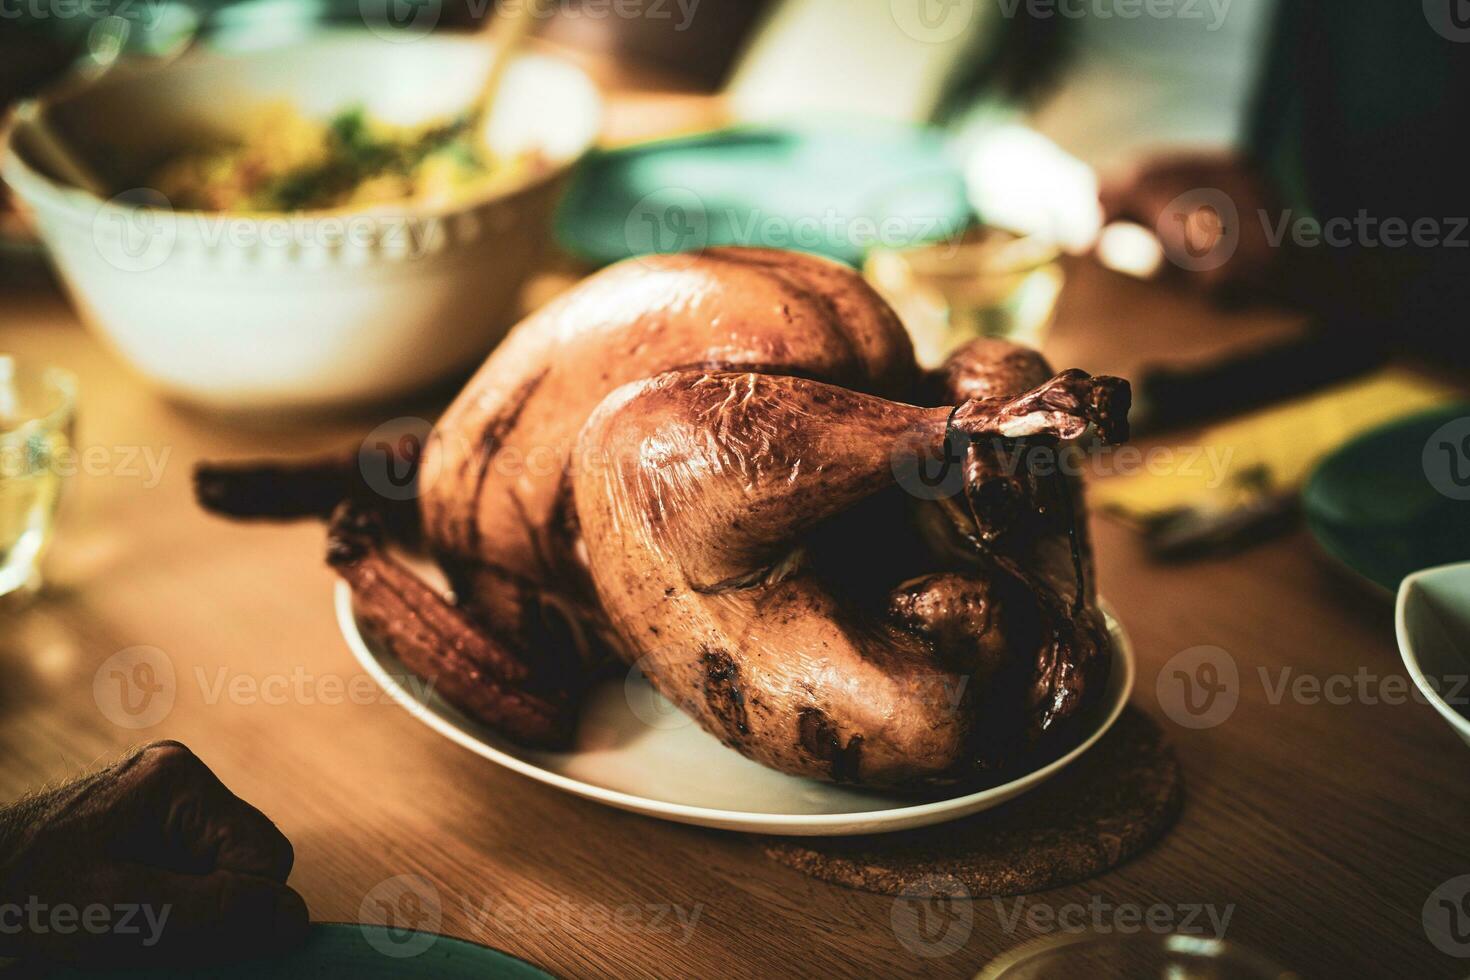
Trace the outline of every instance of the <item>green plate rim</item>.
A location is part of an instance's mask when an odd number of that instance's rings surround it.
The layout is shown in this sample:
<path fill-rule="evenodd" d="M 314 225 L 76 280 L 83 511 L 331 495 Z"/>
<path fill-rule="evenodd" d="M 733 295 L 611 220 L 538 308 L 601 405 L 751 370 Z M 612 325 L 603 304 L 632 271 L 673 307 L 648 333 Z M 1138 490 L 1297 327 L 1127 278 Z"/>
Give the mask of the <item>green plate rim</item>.
<path fill-rule="evenodd" d="M 1400 417 L 1383 423 L 1359 434 L 1322 457 L 1312 468 L 1299 493 L 1299 499 L 1304 522 L 1313 541 L 1319 550 L 1374 595 L 1391 600 L 1397 592 L 1399 583 L 1388 584 L 1370 575 L 1361 568 L 1338 547 L 1335 536 L 1327 532 L 1315 512 L 1307 503 L 1324 477 L 1324 471 L 1330 463 L 1359 449 L 1360 445 L 1392 429 L 1409 427 L 1423 421 L 1442 416 L 1470 414 L 1470 400 L 1457 400 Z"/>
<path fill-rule="evenodd" d="M 975 219 L 974 206 L 969 197 L 963 159 L 958 157 L 954 142 L 943 128 L 929 124 L 872 118 L 850 114 L 810 117 L 797 116 L 789 119 L 739 121 L 724 125 L 668 134 L 609 147 L 593 147 L 574 168 L 571 182 L 554 210 L 551 220 L 553 237 L 557 246 L 573 258 L 600 268 L 638 256 L 634 254 L 610 256 L 588 246 L 574 233 L 577 220 L 571 216 L 572 205 L 584 191 L 581 184 L 591 170 L 619 158 L 666 151 L 702 140 L 717 140 L 758 134 L 777 134 L 807 138 L 845 133 L 869 136 L 873 125 L 920 140 L 929 139 L 936 143 L 936 159 L 944 159 L 965 188 L 969 215 L 961 225 Z"/>

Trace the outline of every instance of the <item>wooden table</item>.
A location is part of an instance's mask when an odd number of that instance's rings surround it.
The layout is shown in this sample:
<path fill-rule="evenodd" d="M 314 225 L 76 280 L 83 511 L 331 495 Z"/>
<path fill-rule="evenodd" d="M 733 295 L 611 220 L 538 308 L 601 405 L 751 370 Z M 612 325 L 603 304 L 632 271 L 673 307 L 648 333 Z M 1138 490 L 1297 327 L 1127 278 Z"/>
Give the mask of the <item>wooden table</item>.
<path fill-rule="evenodd" d="M 269 814 L 297 846 L 294 881 L 317 919 L 357 921 L 364 900 L 395 875 L 422 875 L 438 893 L 442 931 L 505 949 L 564 976 L 970 975 L 997 954 L 1038 935 L 1014 901 L 973 903 L 969 940 L 948 957 L 918 958 L 902 944 L 892 924 L 895 900 L 822 884 L 772 863 L 745 837 L 648 820 L 577 799 L 498 768 L 447 742 L 381 696 L 356 704 L 330 685 L 361 691 L 363 676 L 336 630 L 319 526 L 245 527 L 206 517 L 190 501 L 190 464 L 201 458 L 298 454 L 352 444 L 379 420 L 434 409 L 414 406 L 288 432 L 235 427 L 172 408 L 147 391 L 86 334 L 57 292 L 46 283 L 6 284 L 0 294 L 0 349 L 65 364 L 81 376 L 80 447 L 98 447 L 67 501 L 47 594 L 29 609 L 0 611 L 0 800 L 72 775 L 143 740 L 167 736 L 188 742 L 233 789 Z M 1163 905 L 1181 922 L 1195 904 L 1230 913 L 1227 937 L 1259 948 L 1307 976 L 1463 976 L 1467 964 L 1437 952 L 1421 927 L 1421 909 L 1437 885 L 1470 869 L 1464 748 L 1431 709 L 1418 703 L 1311 703 L 1274 694 L 1285 670 L 1323 680 L 1364 669 L 1376 678 L 1402 678 L 1387 605 L 1344 583 L 1299 532 L 1234 557 L 1169 568 L 1150 563 L 1128 530 L 1097 522 L 1101 585 L 1134 639 L 1141 669 L 1133 702 L 1171 730 L 1187 774 L 1187 802 L 1177 828 L 1143 856 L 1092 882 L 1032 896 L 1021 907 L 1100 909 L 1105 925 L 1122 909 Z M 1291 318 L 1261 313 L 1219 314 L 1188 298 L 1078 264 L 1073 269 L 1050 351 L 1059 363 L 1127 374 L 1143 358 L 1204 353 L 1290 331 Z M 1199 644 L 1225 648 L 1241 668 L 1240 704 L 1224 725 L 1190 731 L 1168 722 L 1155 691 L 1162 664 Z M 176 669 L 176 701 L 164 720 L 139 732 L 114 725 L 93 700 L 93 675 L 110 655 L 137 644 L 160 648 Z M 220 682 L 260 686 L 256 696 L 217 694 Z M 143 452 L 164 463 L 155 484 Z"/>

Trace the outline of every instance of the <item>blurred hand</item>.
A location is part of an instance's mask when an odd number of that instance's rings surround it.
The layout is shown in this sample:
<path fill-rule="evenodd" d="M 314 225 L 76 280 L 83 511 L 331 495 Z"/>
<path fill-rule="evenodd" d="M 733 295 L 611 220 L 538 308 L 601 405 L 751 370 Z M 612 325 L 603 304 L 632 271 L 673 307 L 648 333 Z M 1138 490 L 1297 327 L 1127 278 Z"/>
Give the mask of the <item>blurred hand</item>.
<path fill-rule="evenodd" d="M 0 955 L 103 965 L 197 963 L 271 953 L 302 941 L 307 929 L 307 908 L 299 895 L 284 884 L 294 860 L 291 844 L 262 813 L 232 794 L 188 748 L 178 742 L 156 742 L 105 770 L 0 809 Z"/>
<path fill-rule="evenodd" d="M 1283 261 L 1282 248 L 1271 246 L 1266 229 L 1275 214 L 1271 190 L 1250 164 L 1232 153 L 1217 151 L 1177 152 L 1149 158 L 1103 181 L 1099 194 L 1105 222 L 1133 221 L 1155 232 L 1167 256 L 1163 271 L 1219 299 L 1237 299 L 1246 294 L 1273 289 Z"/>

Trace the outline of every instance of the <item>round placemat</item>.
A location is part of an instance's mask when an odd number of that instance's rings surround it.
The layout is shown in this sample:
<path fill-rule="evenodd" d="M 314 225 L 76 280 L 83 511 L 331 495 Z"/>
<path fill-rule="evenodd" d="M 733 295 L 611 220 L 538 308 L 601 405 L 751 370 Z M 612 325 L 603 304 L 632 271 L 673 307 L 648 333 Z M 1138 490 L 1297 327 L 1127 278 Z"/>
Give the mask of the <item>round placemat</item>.
<path fill-rule="evenodd" d="M 1018 800 L 958 821 L 914 830 L 878 835 L 832 838 L 762 838 L 768 856 L 814 877 L 854 888 L 896 896 L 939 880 L 958 881 L 974 897 L 1017 895 L 1074 883 L 1107 871 L 1146 849 L 1171 826 L 1182 804 L 1183 782 L 1179 764 L 1159 725 L 1136 708 L 1128 707 L 1105 738 L 1063 772 Z"/>

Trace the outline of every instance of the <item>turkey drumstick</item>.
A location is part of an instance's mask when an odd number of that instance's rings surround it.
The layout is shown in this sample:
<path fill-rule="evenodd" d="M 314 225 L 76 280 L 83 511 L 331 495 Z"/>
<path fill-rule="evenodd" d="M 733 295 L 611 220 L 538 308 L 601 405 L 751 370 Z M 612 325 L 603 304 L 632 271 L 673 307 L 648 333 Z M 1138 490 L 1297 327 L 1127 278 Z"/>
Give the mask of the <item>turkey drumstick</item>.
<path fill-rule="evenodd" d="M 958 778 L 971 769 L 983 713 L 993 696 L 975 663 L 956 663 L 933 645 L 884 621 L 885 609 L 856 609 L 819 574 L 806 571 L 798 553 L 811 529 L 895 483 L 905 453 L 939 453 L 951 432 L 977 437 L 1020 428 L 1031 436 L 1074 437 L 1094 422 L 1109 430 L 1118 382 L 1069 372 L 1015 398 L 993 398 L 952 408 L 921 408 L 799 378 L 745 373 L 677 372 L 627 386 L 607 397 L 582 430 L 578 458 L 602 463 L 579 470 L 574 488 L 584 544 L 602 607 L 651 682 L 734 748 L 787 772 L 877 784 Z M 964 603 L 947 608 L 929 592 L 954 583 L 925 581 L 904 593 L 911 610 L 931 609 L 925 627 L 934 636 L 966 627 L 981 640 L 995 621 L 973 622 Z M 826 738 L 814 745 L 802 734 L 818 723 Z M 980 605 L 999 603 L 977 586 Z M 1022 661 L 1032 653 L 1022 645 L 1011 657 Z"/>

